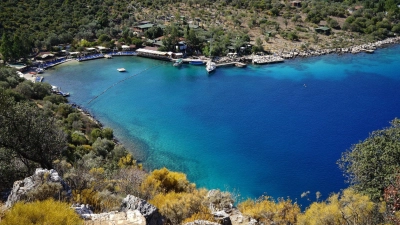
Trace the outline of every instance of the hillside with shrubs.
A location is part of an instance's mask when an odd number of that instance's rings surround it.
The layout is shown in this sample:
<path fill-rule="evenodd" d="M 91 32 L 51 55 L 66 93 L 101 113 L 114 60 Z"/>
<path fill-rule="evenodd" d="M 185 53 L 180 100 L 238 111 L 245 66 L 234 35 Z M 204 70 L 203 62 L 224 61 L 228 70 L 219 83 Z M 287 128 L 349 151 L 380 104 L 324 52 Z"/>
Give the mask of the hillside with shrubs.
<path fill-rule="evenodd" d="M 26 2 L 9 0 L 0 2 L 0 34 L 2 38 L 0 51 L 4 60 L 16 60 L 37 54 L 40 51 L 60 51 L 67 48 L 71 51 L 83 51 L 85 47 L 102 46 L 109 48 L 120 48 L 122 44 L 140 46 L 153 44 L 156 38 L 162 39 L 163 46 L 159 50 L 177 51 L 174 46 L 180 41 L 177 37 L 184 37 L 189 47 L 206 55 L 226 55 L 230 47 L 238 52 L 245 43 L 251 43 L 254 47 L 253 52 L 263 51 L 270 52 L 293 49 L 314 49 L 341 48 L 358 45 L 399 35 L 400 29 L 400 15 L 399 0 L 381 0 L 377 1 L 367 0 L 302 0 L 298 1 L 280 0 L 220 0 L 216 1 L 200 0 L 162 0 L 150 1 L 146 0 L 130 1 L 92 0 L 85 1 L 51 0 L 37 0 Z M 146 31 L 140 32 L 134 29 L 144 21 L 155 25 Z M 330 32 L 315 32 L 317 27 L 326 27 Z M 208 40 L 213 40 L 210 48 Z"/>

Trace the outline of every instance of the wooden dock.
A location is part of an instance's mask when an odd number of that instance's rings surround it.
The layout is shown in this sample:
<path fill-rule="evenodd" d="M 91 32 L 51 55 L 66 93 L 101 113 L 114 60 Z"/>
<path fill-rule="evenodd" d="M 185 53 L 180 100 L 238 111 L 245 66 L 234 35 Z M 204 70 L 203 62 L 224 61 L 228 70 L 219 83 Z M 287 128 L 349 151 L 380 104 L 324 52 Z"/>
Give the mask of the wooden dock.
<path fill-rule="evenodd" d="M 239 62 L 229 62 L 225 63 L 217 63 L 216 66 L 218 67 L 231 66 L 242 67 L 246 67 L 247 65 L 247 64 Z"/>

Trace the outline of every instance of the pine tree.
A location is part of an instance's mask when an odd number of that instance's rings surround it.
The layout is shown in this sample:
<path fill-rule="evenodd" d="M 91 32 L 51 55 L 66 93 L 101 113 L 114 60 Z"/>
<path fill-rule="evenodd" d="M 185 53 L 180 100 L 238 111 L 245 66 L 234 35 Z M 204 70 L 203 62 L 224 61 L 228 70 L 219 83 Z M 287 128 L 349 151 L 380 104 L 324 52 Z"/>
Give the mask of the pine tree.
<path fill-rule="evenodd" d="M 11 40 L 7 37 L 9 36 L 5 34 L 7 33 L 3 33 L 1 41 L 0 49 L 0 53 L 1 53 L 4 60 L 4 61 L 8 61 L 12 56 L 12 48 L 13 44 Z"/>

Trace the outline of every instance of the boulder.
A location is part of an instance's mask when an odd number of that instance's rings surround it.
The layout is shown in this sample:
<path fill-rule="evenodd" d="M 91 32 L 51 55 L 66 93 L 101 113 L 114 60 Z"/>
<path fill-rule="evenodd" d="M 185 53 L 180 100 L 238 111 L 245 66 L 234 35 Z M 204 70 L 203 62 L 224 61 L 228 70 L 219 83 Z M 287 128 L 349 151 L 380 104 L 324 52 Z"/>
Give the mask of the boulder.
<path fill-rule="evenodd" d="M 93 212 L 90 206 L 82 204 L 83 205 L 77 204 L 75 204 L 71 206 L 80 217 L 84 219 L 90 219 Z"/>
<path fill-rule="evenodd" d="M 123 199 L 121 206 L 121 211 L 136 210 L 137 210 L 146 218 L 147 224 L 148 225 L 162 225 L 163 223 L 163 219 L 157 208 L 144 200 L 139 198 L 132 195 L 127 195 L 127 197 Z"/>
<path fill-rule="evenodd" d="M 231 214 L 229 218 L 232 225 L 254 225 L 258 224 L 256 220 L 248 216 L 242 214 L 238 209 L 234 209 Z"/>
<path fill-rule="evenodd" d="M 72 197 L 72 192 L 70 188 L 63 179 L 59 176 L 58 172 L 52 169 L 50 170 L 39 168 L 37 168 L 34 174 L 31 176 L 19 181 L 15 181 L 12 189 L 9 195 L 6 204 L 6 208 L 10 208 L 17 202 L 25 199 L 26 195 L 31 191 L 33 191 L 40 186 L 46 183 L 59 184 L 62 189 L 63 194 L 68 198 Z"/>

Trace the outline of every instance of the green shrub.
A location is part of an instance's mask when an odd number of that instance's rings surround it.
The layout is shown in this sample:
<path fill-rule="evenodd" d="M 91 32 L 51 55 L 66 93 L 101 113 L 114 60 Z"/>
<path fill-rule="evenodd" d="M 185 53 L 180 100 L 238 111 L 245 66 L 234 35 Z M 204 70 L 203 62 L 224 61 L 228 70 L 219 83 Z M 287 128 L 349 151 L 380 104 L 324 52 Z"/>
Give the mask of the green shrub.
<path fill-rule="evenodd" d="M 43 98 L 44 101 L 48 101 L 54 104 L 58 104 L 57 105 L 61 103 L 67 103 L 67 99 L 64 97 L 60 95 L 53 94 L 48 96 L 47 96 Z"/>
<path fill-rule="evenodd" d="M 113 130 L 110 128 L 104 128 L 102 131 L 102 137 L 108 139 L 108 140 L 112 140 L 114 136 L 113 134 Z"/>
<path fill-rule="evenodd" d="M 83 133 L 79 131 L 76 131 L 72 133 L 71 138 L 71 142 L 76 145 L 83 145 L 87 143 L 87 140 Z"/>
<path fill-rule="evenodd" d="M 54 199 L 59 200 L 63 200 L 67 198 L 66 194 L 63 190 L 63 188 L 61 184 L 57 183 L 47 182 L 34 189 L 26 194 L 25 199 L 26 200 L 30 202 L 37 201 L 41 201 L 53 198 Z"/>
<path fill-rule="evenodd" d="M 18 224 L 31 225 L 44 225 L 42 224 L 51 225 L 80 225 L 84 223 L 75 212 L 71 209 L 67 203 L 59 202 L 52 200 L 47 200 L 45 201 L 38 201 L 31 203 L 17 203 L 10 211 L 6 212 L 4 219 L 1 222 L 2 225 L 14 225 Z"/>

